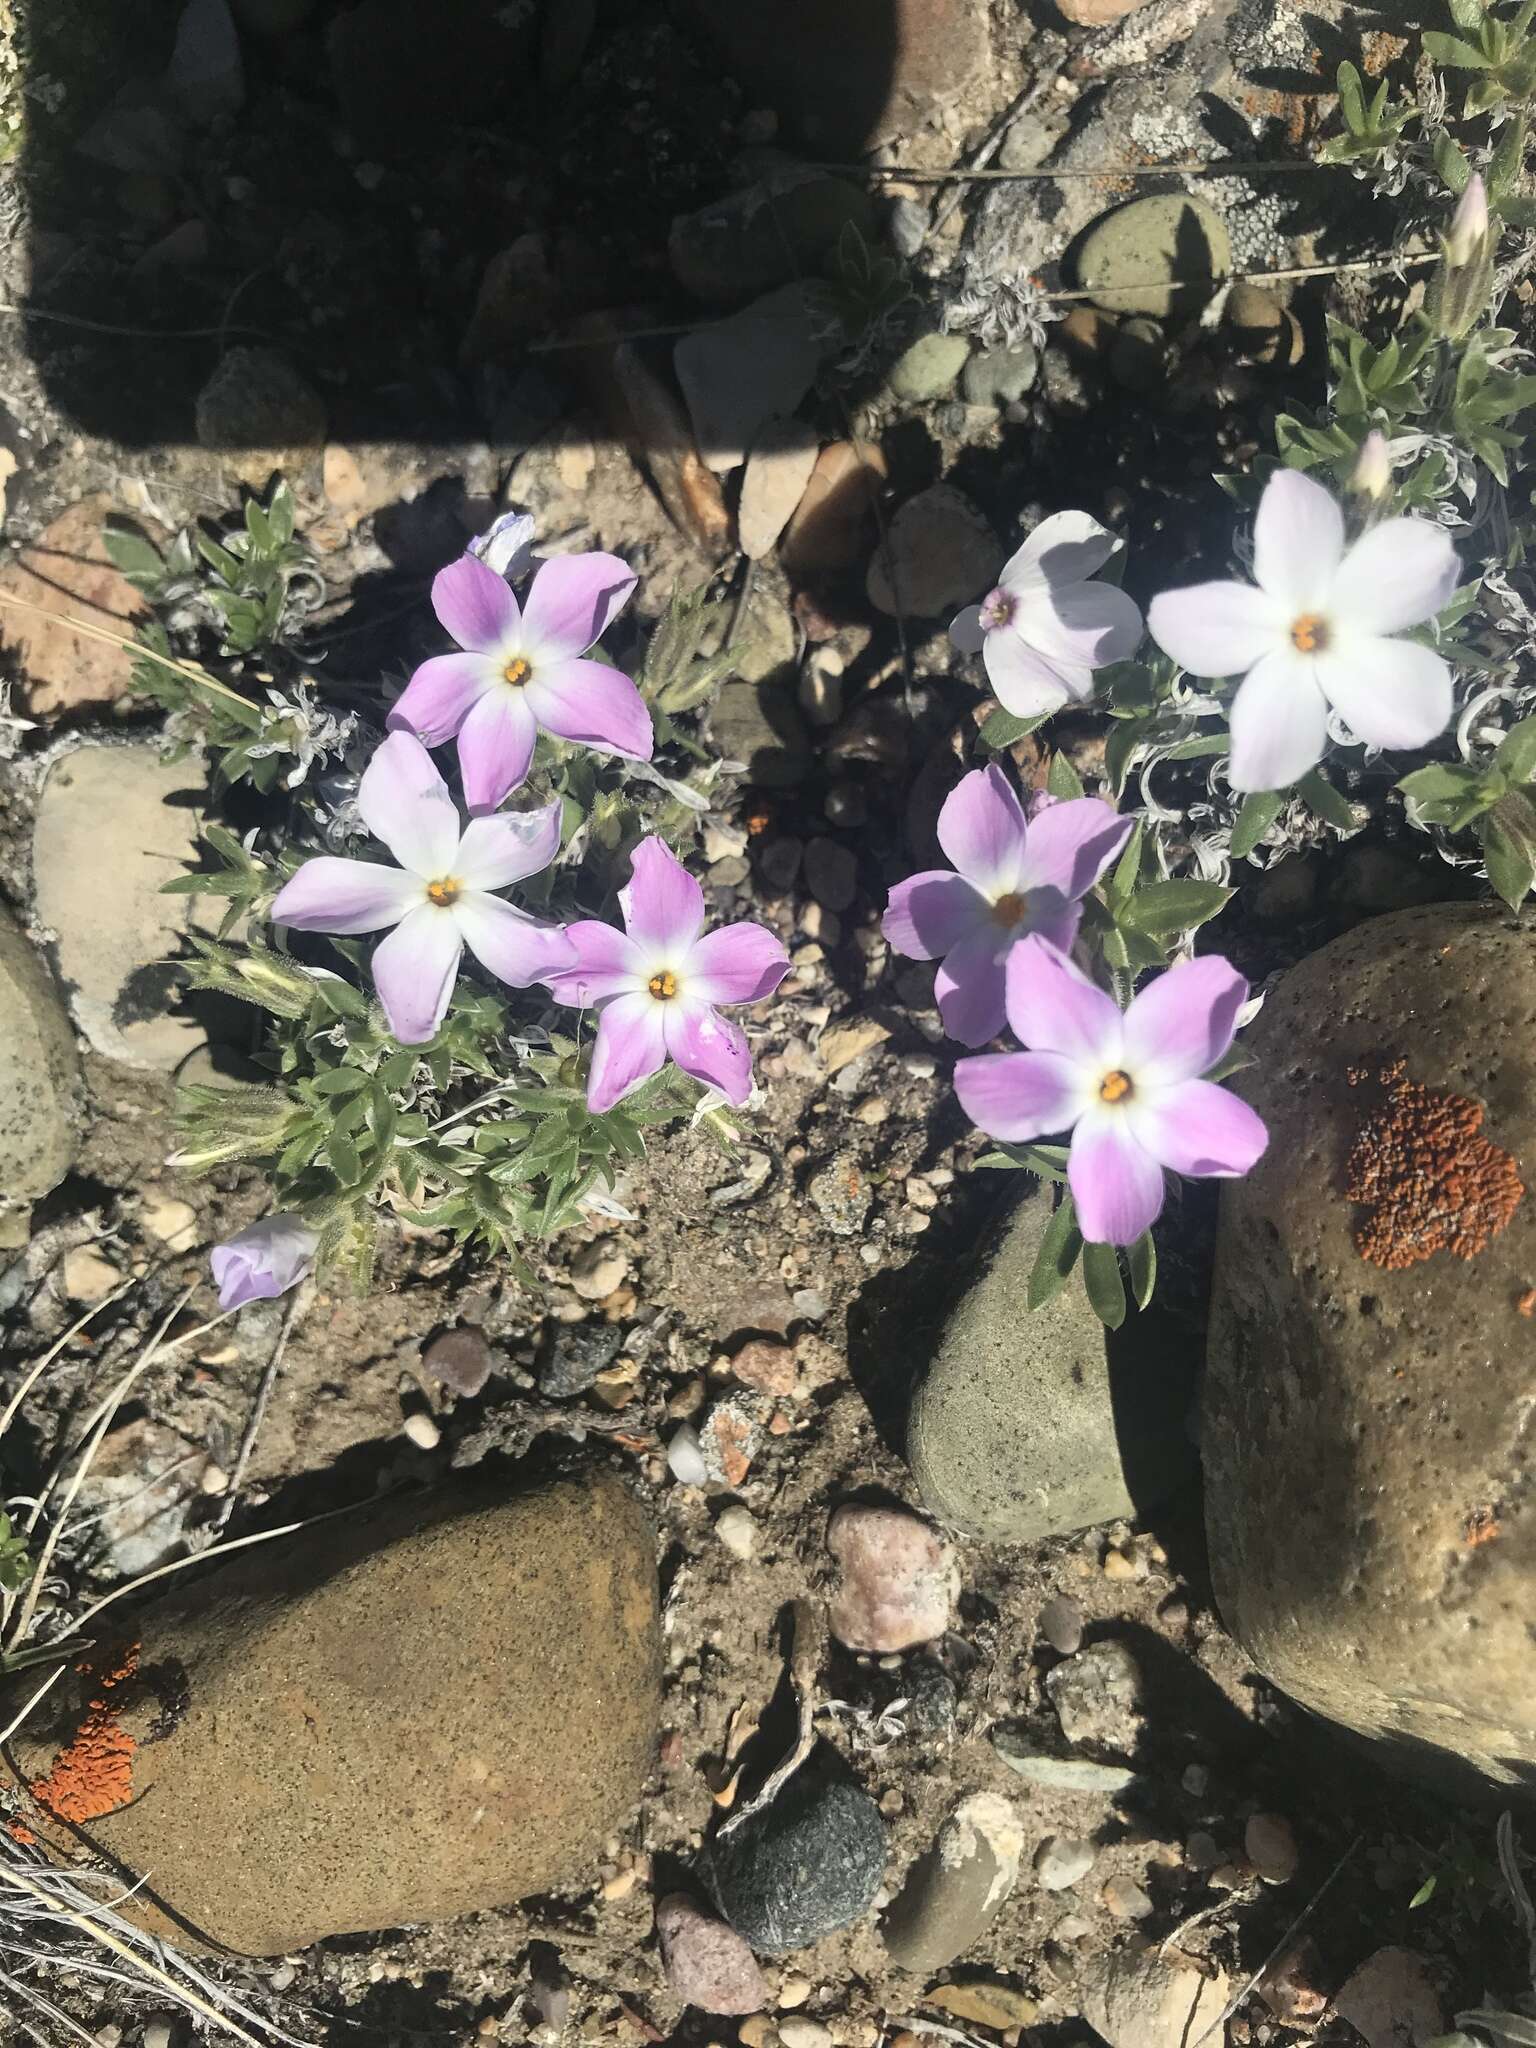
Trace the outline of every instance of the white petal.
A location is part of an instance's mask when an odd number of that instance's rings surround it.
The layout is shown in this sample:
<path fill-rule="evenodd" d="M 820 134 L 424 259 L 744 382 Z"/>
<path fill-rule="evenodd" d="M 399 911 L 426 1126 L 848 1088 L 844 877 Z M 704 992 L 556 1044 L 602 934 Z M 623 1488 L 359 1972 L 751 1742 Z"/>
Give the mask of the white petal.
<path fill-rule="evenodd" d="M 1260 503 L 1254 528 L 1254 572 L 1258 584 L 1292 614 L 1323 607 L 1344 553 L 1344 523 L 1339 503 L 1327 489 L 1300 471 L 1281 468 L 1270 478 Z"/>
<path fill-rule="evenodd" d="M 1451 721 L 1454 705 L 1452 673 L 1446 661 L 1432 650 L 1404 640 L 1350 634 L 1316 662 L 1318 681 L 1328 700 L 1343 717 L 1353 734 L 1366 745 L 1382 748 L 1419 748 L 1436 738 Z"/>
<path fill-rule="evenodd" d="M 483 891 L 497 890 L 541 872 L 549 865 L 560 847 L 562 807 L 558 801 L 533 811 L 503 811 L 473 819 L 465 829 L 454 863 L 453 873 L 468 888 Z"/>
<path fill-rule="evenodd" d="M 1354 628 L 1371 635 L 1393 634 L 1433 619 L 1454 593 L 1460 571 L 1455 549 L 1448 533 L 1428 520 L 1397 517 L 1375 526 L 1354 543 L 1335 574 L 1329 613 L 1341 628 Z"/>
<path fill-rule="evenodd" d="M 981 623 L 981 606 L 974 604 L 961 609 L 951 621 L 948 631 L 951 643 L 960 653 L 973 654 L 981 652 L 987 633 Z"/>
<path fill-rule="evenodd" d="M 410 731 L 396 730 L 379 744 L 360 779 L 357 798 L 360 814 L 372 834 L 384 843 L 402 867 L 428 881 L 450 874 L 460 840 L 459 813 L 442 778 L 420 740 Z"/>
<path fill-rule="evenodd" d="M 1222 580 L 1168 591 L 1153 598 L 1147 620 L 1152 637 L 1185 671 L 1203 678 L 1243 674 L 1265 655 L 1286 644 L 1288 620 L 1269 595 L 1250 584 Z"/>
<path fill-rule="evenodd" d="M 1013 623 L 1018 635 L 1055 667 L 1062 670 L 1094 669 L 1133 657 L 1145 632 L 1140 610 L 1126 593 L 1112 583 L 1081 582 L 1061 585 L 1021 603 Z"/>
<path fill-rule="evenodd" d="M 1112 533 L 1084 511 L 1065 511 L 1044 519 L 1005 566 L 999 579 L 1000 586 L 1018 597 L 1086 580 L 1105 564 L 1122 544 Z"/>
<path fill-rule="evenodd" d="M 1071 668 L 1051 663 L 1023 642 L 1013 627 L 1000 627 L 988 633 L 982 655 L 989 682 L 1003 708 L 1019 718 L 1031 718 L 1055 711 L 1069 701 L 1085 701 L 1092 693 L 1092 671 L 1085 666 Z"/>
<path fill-rule="evenodd" d="M 1241 792 L 1286 790 L 1321 761 L 1327 745 L 1327 704 L 1315 673 L 1316 662 L 1286 649 L 1269 653 L 1253 667 L 1232 700 L 1230 721 L 1232 743 L 1229 776 L 1232 787 Z"/>

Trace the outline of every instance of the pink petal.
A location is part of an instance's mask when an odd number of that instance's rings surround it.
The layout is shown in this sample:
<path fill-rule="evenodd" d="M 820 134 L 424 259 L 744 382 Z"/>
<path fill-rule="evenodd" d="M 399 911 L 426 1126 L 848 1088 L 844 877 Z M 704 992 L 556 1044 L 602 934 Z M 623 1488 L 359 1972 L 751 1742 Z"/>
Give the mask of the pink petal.
<path fill-rule="evenodd" d="M 436 574 L 432 588 L 432 604 L 440 623 L 462 649 L 484 654 L 497 654 L 518 636 L 521 623 L 518 602 L 505 580 L 472 554 L 465 554 Z"/>
<path fill-rule="evenodd" d="M 1342 716 L 1357 739 L 1373 747 L 1416 749 L 1427 745 L 1450 724 L 1454 709 L 1453 676 L 1447 661 L 1431 649 L 1408 641 L 1348 635 L 1316 661 L 1316 678 L 1326 698 Z"/>
<path fill-rule="evenodd" d="M 1133 819 L 1118 816 L 1109 804 L 1095 797 L 1062 800 L 1044 810 L 1029 823 L 1019 885 L 1027 892 L 1043 887 L 1054 888 L 1071 901 L 1083 897 L 1118 856 L 1133 830 Z"/>
<path fill-rule="evenodd" d="M 1327 748 L 1327 705 L 1320 686 L 1317 658 L 1300 656 L 1287 648 L 1267 654 L 1252 668 L 1233 698 L 1230 709 L 1231 751 L 1228 774 L 1232 788 L 1240 792 L 1287 789 L 1320 762 Z"/>
<path fill-rule="evenodd" d="M 1007 946 L 1002 934 L 996 928 L 977 932 L 963 940 L 946 955 L 935 978 L 935 994 L 944 1029 L 951 1038 L 969 1047 L 985 1045 L 998 1035 L 1006 1020 L 1006 988 L 1004 962 Z"/>
<path fill-rule="evenodd" d="M 630 597 L 639 579 L 623 560 L 611 554 L 596 552 L 548 559 L 540 566 L 528 591 L 523 615 L 524 643 L 535 666 L 585 653 L 599 638 Z"/>
<path fill-rule="evenodd" d="M 1254 526 L 1254 573 L 1257 584 L 1288 612 L 1295 613 L 1323 607 L 1344 553 L 1344 523 L 1339 503 L 1325 487 L 1299 470 L 1281 468 L 1271 476 L 1262 495 Z"/>
<path fill-rule="evenodd" d="M 907 958 L 924 960 L 942 957 L 974 930 L 990 923 L 990 905 L 970 881 L 945 869 L 917 873 L 892 887 L 882 925 L 883 935 L 893 948 Z"/>
<path fill-rule="evenodd" d="M 1240 1010 L 1250 994 L 1248 982 L 1222 957 L 1209 955 L 1174 965 L 1136 994 L 1124 1017 L 1124 1058 L 1139 1088 L 1144 1083 L 1157 1086 L 1188 1080 L 1204 1074 L 1222 1058 L 1232 1043 Z"/>
<path fill-rule="evenodd" d="M 544 871 L 560 850 L 562 807 L 558 801 L 532 811 L 506 811 L 473 819 L 465 829 L 454 867 L 454 875 L 468 888 L 485 891 L 500 889 Z"/>
<path fill-rule="evenodd" d="M 683 1000 L 656 1005 L 663 1013 L 666 1048 L 672 1059 L 691 1077 L 717 1089 L 735 1106 L 746 1102 L 752 1091 L 751 1055 L 744 1031 L 706 1004 Z"/>
<path fill-rule="evenodd" d="M 545 977 L 555 1001 L 582 1008 L 643 990 L 645 978 L 640 950 L 626 933 L 598 920 L 583 920 L 566 925 L 565 932 L 575 951 L 575 964 Z"/>
<path fill-rule="evenodd" d="M 1026 644 L 1011 625 L 988 632 L 983 649 L 983 660 L 988 679 L 1001 706 L 1018 718 L 1033 718 L 1053 712 L 1068 702 L 1085 701 L 1092 693 L 1092 671 L 1085 665 L 1057 665 Z"/>
<path fill-rule="evenodd" d="M 321 855 L 306 862 L 277 895 L 270 910 L 271 922 L 297 929 L 347 935 L 369 933 L 395 924 L 422 900 L 422 884 L 416 877 L 380 864 Z"/>
<path fill-rule="evenodd" d="M 1445 529 L 1423 518 L 1392 518 L 1369 529 L 1350 547 L 1333 581 L 1329 608 L 1337 623 L 1369 635 L 1390 635 L 1429 621 L 1448 603 L 1458 585 L 1459 565 L 1454 544 Z"/>
<path fill-rule="evenodd" d="M 374 982 L 392 1034 L 401 1045 L 423 1044 L 435 1037 L 454 985 L 462 950 L 462 939 L 454 913 L 429 902 L 412 911 L 374 951 L 372 966 Z"/>
<path fill-rule="evenodd" d="M 988 895 L 1010 890 L 1016 886 L 1024 853 L 1026 830 L 1023 808 L 1003 770 L 994 763 L 966 775 L 946 799 L 938 818 L 937 835 L 942 850 L 955 869 Z"/>
<path fill-rule="evenodd" d="M 608 1110 L 662 1067 L 667 1057 L 663 1017 L 666 1005 L 643 993 L 621 995 L 602 1011 L 598 1025 L 587 1090 L 588 1107 L 596 1114 Z"/>
<path fill-rule="evenodd" d="M 460 817 L 445 782 L 419 739 L 411 732 L 397 729 L 379 744 L 360 778 L 357 798 L 359 811 L 370 832 L 387 846 L 401 866 L 426 881 L 450 874 L 460 838 Z"/>
<path fill-rule="evenodd" d="M 1068 1159 L 1068 1183 L 1075 1202 L 1079 1227 L 1086 1242 L 1132 1245 L 1155 1221 L 1163 1205 L 1165 1186 L 1161 1165 L 1134 1139 L 1125 1116 L 1112 1111 L 1083 1117 L 1073 1132 Z"/>
<path fill-rule="evenodd" d="M 1221 677 L 1245 673 L 1261 658 L 1286 642 L 1287 621 L 1271 597 L 1251 584 L 1223 581 L 1210 582 L 1161 593 L 1152 600 L 1148 616 L 1149 631 L 1156 643 L 1186 671 L 1199 677 Z"/>
<path fill-rule="evenodd" d="M 973 1124 L 991 1136 L 1007 1142 L 1020 1142 L 1067 1130 L 1075 1123 L 1083 1108 L 1083 1087 L 1079 1069 L 1072 1061 L 1053 1053 L 1023 1053 L 984 1056 L 957 1061 L 952 1080 L 960 1105 Z"/>
<path fill-rule="evenodd" d="M 1114 584 L 1087 582 L 1050 590 L 1024 602 L 1013 621 L 1019 636 L 1057 669 L 1097 668 L 1132 657 L 1144 636 L 1142 614 L 1131 598 Z"/>
<path fill-rule="evenodd" d="M 493 812 L 527 776 L 537 739 L 537 724 L 527 701 L 528 690 L 504 686 L 486 693 L 471 710 L 458 734 L 458 755 L 465 800 L 472 813 Z"/>
<path fill-rule="evenodd" d="M 1085 581 L 1110 559 L 1120 545 L 1115 536 L 1085 512 L 1070 510 L 1043 519 L 1005 566 L 998 583 L 1013 594 L 1026 595 Z"/>
<path fill-rule="evenodd" d="M 618 895 L 628 933 L 643 951 L 654 952 L 664 965 L 679 966 L 703 931 L 704 905 L 700 884 L 692 877 L 659 836 L 651 835 L 639 842 L 632 855 L 630 880 Z"/>
<path fill-rule="evenodd" d="M 981 622 L 981 606 L 973 604 L 962 609 L 950 623 L 948 631 L 950 641 L 957 651 L 967 654 L 974 654 L 982 650 L 986 635 Z"/>
<path fill-rule="evenodd" d="M 602 661 L 566 659 L 537 667 L 523 694 L 542 729 L 563 740 L 619 753 L 650 761 L 654 748 L 654 730 L 650 711 L 633 681 Z"/>
<path fill-rule="evenodd" d="M 1123 1038 L 1123 1016 L 1115 1002 L 1063 954 L 1036 935 L 1030 935 L 1014 948 L 1007 963 L 1007 1011 L 1009 1023 L 1021 1042 L 1032 1050 L 1059 1052 L 1100 1072 L 1119 1064 Z"/>
<path fill-rule="evenodd" d="M 1132 1106 L 1131 1119 L 1136 1138 L 1146 1151 L 1168 1169 L 1190 1177 L 1234 1177 L 1247 1173 L 1267 1147 L 1268 1133 L 1258 1114 L 1230 1090 L 1197 1078 L 1159 1092 L 1152 1100 Z"/>
<path fill-rule="evenodd" d="M 479 963 L 498 979 L 514 987 L 526 987 L 576 963 L 576 950 L 560 926 L 534 919 L 498 897 L 470 889 L 451 906 L 463 940 Z"/>
<path fill-rule="evenodd" d="M 695 943 L 684 969 L 687 994 L 711 1005 L 755 1002 L 773 993 L 789 969 L 789 960 L 778 938 L 766 928 L 753 922 L 738 922 L 707 933 Z"/>
<path fill-rule="evenodd" d="M 461 653 L 433 657 L 419 666 L 387 717 L 391 731 L 404 728 L 417 734 L 429 746 L 440 745 L 455 735 L 478 698 L 501 682 L 499 665 L 481 654 Z"/>

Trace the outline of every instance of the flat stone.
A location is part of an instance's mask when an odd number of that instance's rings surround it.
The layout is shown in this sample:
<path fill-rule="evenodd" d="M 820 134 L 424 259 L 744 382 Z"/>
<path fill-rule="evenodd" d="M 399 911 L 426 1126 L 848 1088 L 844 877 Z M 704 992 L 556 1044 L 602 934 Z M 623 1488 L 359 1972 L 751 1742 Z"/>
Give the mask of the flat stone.
<path fill-rule="evenodd" d="M 827 1745 L 820 1745 L 767 1806 L 727 1836 L 716 1835 L 707 1848 L 709 1877 L 718 1905 L 739 1932 L 758 1953 L 781 1957 L 865 1916 L 884 1879 L 887 1848 L 886 1828 L 876 1805 Z"/>
<path fill-rule="evenodd" d="M 570 1266 L 571 1282 L 574 1290 L 582 1299 L 592 1302 L 603 1301 L 623 1283 L 629 1272 L 628 1258 L 615 1237 L 603 1236 L 581 1247 L 572 1258 Z"/>
<path fill-rule="evenodd" d="M 756 439 L 746 465 L 738 508 L 738 533 L 742 552 L 751 560 L 761 559 L 773 550 L 803 496 L 818 457 L 818 438 L 813 430 L 796 419 L 779 419 L 766 422 Z"/>
<path fill-rule="evenodd" d="M 135 657 L 128 651 L 76 632 L 66 621 L 68 614 L 131 639 L 136 619 L 144 614 L 144 601 L 107 555 L 102 536 L 104 521 L 115 508 L 111 497 L 100 493 L 68 507 L 43 532 L 0 567 L 0 595 L 42 607 L 45 616 L 0 604 L 0 638 L 20 667 L 19 709 L 36 719 L 62 712 L 109 706 L 128 692 Z"/>
<path fill-rule="evenodd" d="M 1101 310 L 1165 318 L 1196 312 L 1231 268 L 1231 246 L 1224 221 L 1204 200 L 1173 192 L 1132 201 L 1104 215 L 1088 230 L 1076 255 L 1076 280 Z"/>
<path fill-rule="evenodd" d="M 128 1873 L 149 1873 L 148 1887 L 120 1909 L 178 1942 L 220 1943 L 244 1955 L 280 1955 L 332 1936 L 450 1918 L 590 1878 L 608 1838 L 628 1821 L 655 1758 L 661 1655 L 653 1532 L 637 1501 L 615 1480 L 549 1484 L 514 1497 L 457 1483 L 452 1494 L 396 1500 L 329 1524 L 326 1538 L 264 1547 L 139 1612 L 102 1654 L 115 1668 L 137 1656 L 137 1675 L 113 1689 L 112 1728 L 128 1742 L 130 1802 L 83 1823 L 86 1836 Z M 72 1673 L 17 1743 L 28 1778 L 55 1774 L 101 1681 Z"/>
<path fill-rule="evenodd" d="M 994 583 L 1004 561 L 1003 550 L 979 509 L 953 485 L 935 484 L 905 502 L 891 520 L 886 539 L 870 561 L 866 582 L 870 602 L 889 616 L 930 617 L 965 604 L 984 594 Z"/>
<path fill-rule="evenodd" d="M 942 1522 L 995 1541 L 1028 1542 L 1156 1507 L 1193 1468 L 1195 1456 L 1182 1422 L 1193 1388 L 1195 1362 L 1180 1329 L 1151 1310 L 1108 1337 L 1075 1282 L 1037 1311 L 1027 1307 L 1028 1281 L 1051 1208 L 1039 1191 L 1025 1195 L 986 1232 L 949 1312 L 910 1411 L 907 1452 L 925 1504 Z"/>
<path fill-rule="evenodd" d="M 899 355 L 887 374 L 887 384 L 893 396 L 906 403 L 921 404 L 938 399 L 952 390 L 970 356 L 971 344 L 965 335 L 935 331 L 917 336 Z"/>
<path fill-rule="evenodd" d="M 1423 1957 L 1400 1947 L 1385 1947 L 1375 1952 L 1355 1970 L 1334 1999 L 1335 2012 L 1363 2036 L 1369 2048 L 1402 2048 L 1402 2043 L 1424 2044 L 1443 2035 L 1446 2023 L 1443 2005 L 1429 1976 Z"/>
<path fill-rule="evenodd" d="M 967 403 L 978 407 L 989 405 L 1000 408 L 1020 400 L 1033 388 L 1039 372 L 1039 355 L 1031 343 L 1023 341 L 1012 346 L 994 349 L 972 356 L 965 365 L 961 377 L 961 392 Z"/>
<path fill-rule="evenodd" d="M 622 1328 L 596 1321 L 576 1324 L 550 1323 L 535 1371 L 540 1391 L 551 1398 L 567 1399 L 588 1391 L 601 1372 L 612 1366 L 623 1346 Z"/>
<path fill-rule="evenodd" d="M 1088 1875 L 1096 1859 L 1094 1844 L 1082 1838 L 1055 1835 L 1046 1838 L 1038 1845 L 1033 1858 L 1033 1868 L 1037 1882 L 1048 1891 L 1061 1891 L 1071 1888 Z"/>
<path fill-rule="evenodd" d="M 1245 1828 L 1244 1852 L 1262 1880 L 1274 1884 L 1286 1883 L 1295 1876 L 1301 1859 L 1291 1824 L 1282 1816 L 1261 1812 L 1250 1816 Z"/>
<path fill-rule="evenodd" d="M 831 1602 L 830 1623 L 833 1635 L 849 1649 L 889 1654 L 937 1639 L 949 1626 L 952 1606 L 959 1593 L 959 1568 L 952 1549 L 921 1519 L 899 1510 L 854 1504 L 839 1508 L 828 1523 L 827 1544 L 840 1569 L 840 1582 Z"/>
<path fill-rule="evenodd" d="M 821 356 L 803 285 L 793 282 L 759 298 L 736 315 L 681 338 L 674 350 L 674 363 L 692 421 L 695 440 L 705 464 L 717 474 L 727 473 L 741 464 L 767 420 L 792 414 L 809 388 Z"/>
<path fill-rule="evenodd" d="M 1039 1626 L 1047 1641 L 1060 1654 L 1070 1656 L 1081 1647 L 1084 1629 L 1084 1617 L 1079 1604 L 1059 1594 L 1047 1601 L 1040 1610 Z"/>
<path fill-rule="evenodd" d="M 668 257 L 674 277 L 693 297 L 711 305 L 733 305 L 820 271 L 849 227 L 867 243 L 877 239 L 878 210 L 870 194 L 848 181 L 827 176 L 787 157 L 776 158 L 758 181 L 698 211 L 674 218 L 668 240 Z"/>
<path fill-rule="evenodd" d="M 883 453 L 873 443 L 838 442 L 821 450 L 801 499 L 784 534 L 780 555 L 788 572 L 801 579 L 831 576 L 852 566 L 862 556 L 874 506 L 887 479 Z"/>
<path fill-rule="evenodd" d="M 916 1861 L 886 1914 L 882 1929 L 885 1946 L 898 1967 L 927 1975 L 947 1967 L 979 1940 L 996 1918 L 1015 1887 L 1023 1839 L 1018 1816 L 1009 1801 L 989 1792 L 969 1795 L 948 1815 L 929 1849 Z"/>
<path fill-rule="evenodd" d="M 1022 1990 L 993 1978 L 972 1978 L 937 1986 L 925 1994 L 923 2004 L 937 2008 L 965 2023 L 998 2031 L 1032 2026 L 1038 2014 L 1038 2003 Z"/>
<path fill-rule="evenodd" d="M 1129 1649 L 1113 1640 L 1094 1643 L 1053 1668 L 1046 1676 L 1045 1687 L 1067 1742 L 1124 1754 L 1134 1750 L 1140 1735 L 1142 1719 L 1142 1675 Z"/>
<path fill-rule="evenodd" d="M 78 1497 L 79 1513 L 94 1518 L 96 1538 L 103 1550 L 105 1566 L 112 1577 L 126 1579 L 154 1569 L 181 1550 L 188 1508 L 200 1493 L 200 1460 L 189 1457 L 195 1447 L 183 1436 L 151 1418 L 143 1417 L 120 1425 L 107 1435 L 83 1482 Z M 124 1277 L 112 1269 L 112 1287 Z"/>
<path fill-rule="evenodd" d="M 51 1191 L 69 1170 L 76 1156 L 84 1107 L 84 1088 L 74 1036 L 59 992 L 46 965 L 9 913 L 0 907 L 0 1043 L 6 1050 L 0 1062 L 0 1206 L 33 1202 Z"/>
<path fill-rule="evenodd" d="M 1087 1796 L 1114 1797 L 1136 1783 L 1137 1773 L 1126 1766 L 1104 1764 L 1081 1757 L 1056 1757 L 1034 1750 L 1025 1739 L 1009 1729 L 997 1729 L 990 1738 L 1002 1762 L 1028 1782 L 1048 1790 L 1077 1793 Z"/>
<path fill-rule="evenodd" d="M 749 1945 L 734 1929 L 702 1908 L 688 1894 L 671 1894 L 660 1901 L 656 1910 L 656 1926 L 669 1988 L 683 2003 L 717 2015 L 743 2015 L 761 2010 L 769 2002 L 768 1988 Z"/>
<path fill-rule="evenodd" d="M 1128 1946 L 1092 1955 L 1084 1966 L 1078 1985 L 1081 2015 L 1110 2048 L 1188 2048 L 1215 2025 L 1231 1994 L 1230 1979 L 1219 1969 L 1211 1976 L 1163 1961 L 1157 1949 Z"/>
<path fill-rule="evenodd" d="M 745 1344 L 731 1359 L 731 1370 L 734 1377 L 743 1384 L 767 1395 L 788 1396 L 795 1391 L 798 1378 L 796 1354 L 793 1347 L 787 1343 L 766 1339 L 754 1339 Z"/>

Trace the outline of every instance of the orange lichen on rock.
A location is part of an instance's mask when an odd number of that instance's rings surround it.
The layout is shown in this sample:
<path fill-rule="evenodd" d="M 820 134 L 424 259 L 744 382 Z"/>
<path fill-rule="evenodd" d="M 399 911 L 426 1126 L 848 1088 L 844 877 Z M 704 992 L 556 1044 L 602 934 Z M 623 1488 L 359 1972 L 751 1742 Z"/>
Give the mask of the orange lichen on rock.
<path fill-rule="evenodd" d="M 1480 1547 L 1496 1539 L 1500 1533 L 1500 1522 L 1496 1510 L 1490 1506 L 1480 1506 L 1471 1510 L 1465 1519 L 1463 1534 L 1466 1545 L 1472 1548 Z"/>
<path fill-rule="evenodd" d="M 1403 1270 L 1443 1249 L 1470 1260 L 1508 1226 L 1525 1191 L 1514 1158 L 1479 1133 L 1486 1112 L 1479 1102 L 1407 1079 L 1404 1060 L 1382 1066 L 1374 1077 L 1386 1092 L 1383 1100 L 1364 1117 L 1346 1162 L 1345 1194 L 1369 1211 L 1353 1233 L 1359 1254 L 1372 1264 Z M 1367 1070 L 1353 1069 L 1348 1079 L 1356 1087 L 1372 1078 Z"/>
<path fill-rule="evenodd" d="M 101 1666 L 85 1663 L 77 1668 L 89 1684 L 87 1712 L 73 1740 L 59 1755 L 48 1775 L 30 1784 L 31 1795 L 46 1812 L 61 1821 L 79 1824 L 99 1819 L 128 1803 L 133 1796 L 132 1773 L 137 1741 L 118 1718 L 123 1689 L 138 1671 L 139 1644 L 132 1644 Z"/>

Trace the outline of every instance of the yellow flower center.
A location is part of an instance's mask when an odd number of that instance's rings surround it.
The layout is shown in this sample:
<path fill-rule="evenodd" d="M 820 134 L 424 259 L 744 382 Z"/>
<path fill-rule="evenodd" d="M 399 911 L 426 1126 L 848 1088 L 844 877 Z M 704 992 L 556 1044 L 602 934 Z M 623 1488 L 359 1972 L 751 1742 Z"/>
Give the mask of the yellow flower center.
<path fill-rule="evenodd" d="M 1027 894 L 1008 891 L 995 900 L 991 907 L 991 916 L 997 924 L 1010 929 L 1024 921 L 1028 913 L 1029 901 Z"/>
<path fill-rule="evenodd" d="M 448 907 L 455 901 L 461 892 L 463 884 L 456 878 L 446 877 L 429 882 L 427 889 L 427 894 L 430 901 L 440 907 Z"/>
<path fill-rule="evenodd" d="M 1303 613 L 1295 619 L 1290 628 L 1290 635 L 1293 645 L 1298 652 L 1309 654 L 1327 651 L 1331 636 L 1328 621 L 1321 615 L 1314 613 Z"/>
<path fill-rule="evenodd" d="M 671 970 L 663 970 L 650 977 L 647 985 L 649 993 L 658 1000 L 670 1000 L 676 996 L 678 988 L 677 978 Z"/>
<path fill-rule="evenodd" d="M 503 671 L 504 681 L 510 686 L 517 688 L 525 685 L 531 674 L 531 665 L 527 660 L 519 656 L 508 662 Z"/>
<path fill-rule="evenodd" d="M 1110 1104 L 1116 1104 L 1130 1097 L 1134 1091 L 1134 1085 L 1131 1078 L 1125 1071 L 1117 1069 L 1106 1073 L 1099 1084 L 1099 1095 L 1101 1100 Z"/>

